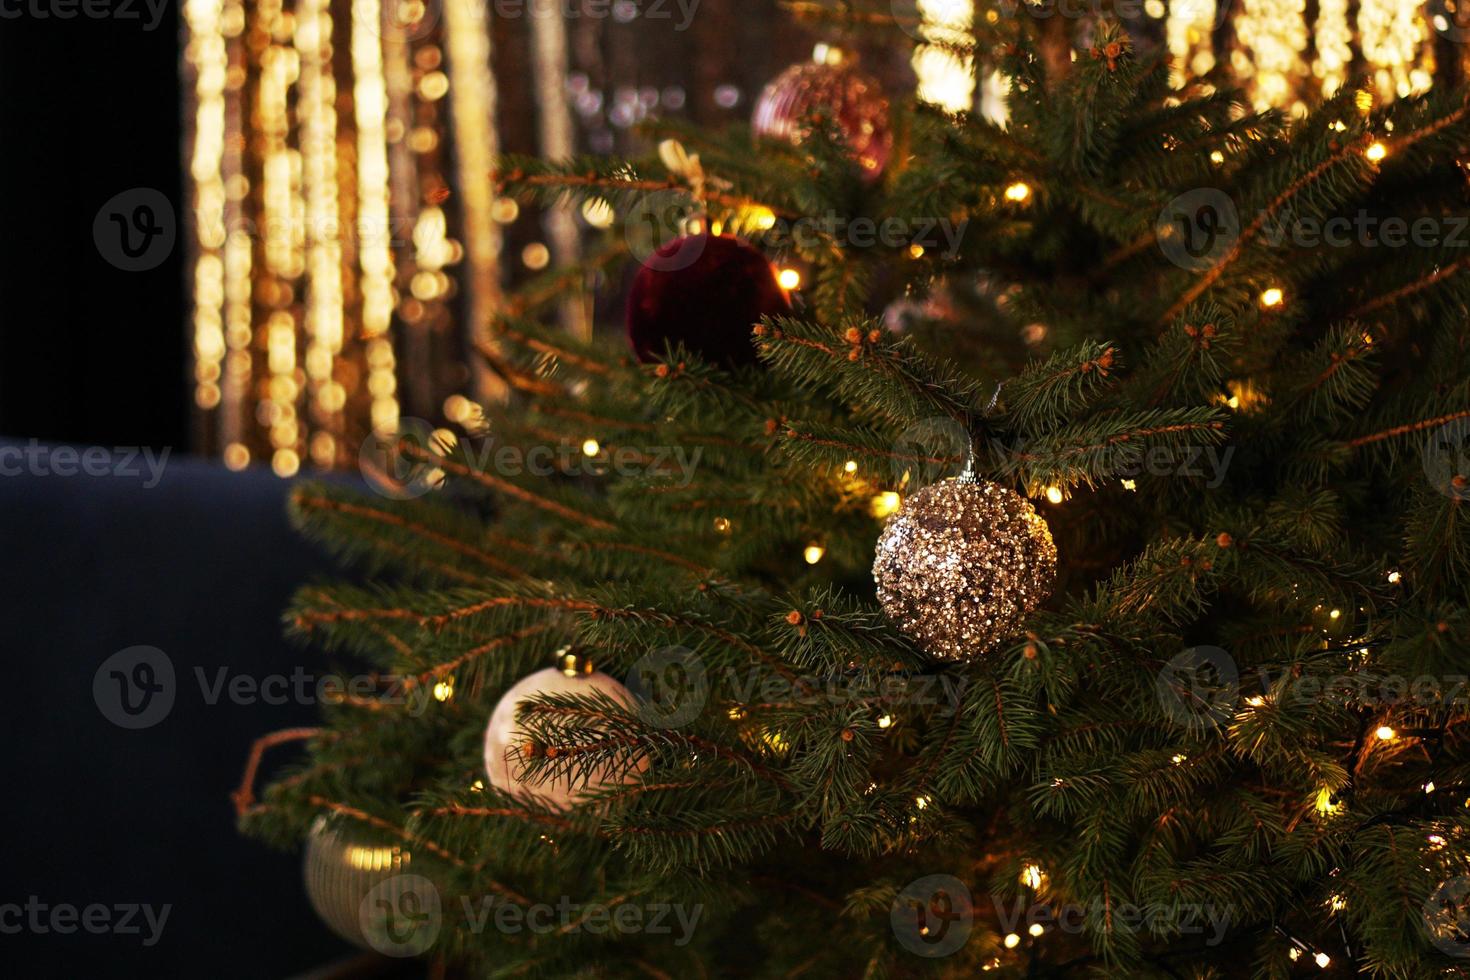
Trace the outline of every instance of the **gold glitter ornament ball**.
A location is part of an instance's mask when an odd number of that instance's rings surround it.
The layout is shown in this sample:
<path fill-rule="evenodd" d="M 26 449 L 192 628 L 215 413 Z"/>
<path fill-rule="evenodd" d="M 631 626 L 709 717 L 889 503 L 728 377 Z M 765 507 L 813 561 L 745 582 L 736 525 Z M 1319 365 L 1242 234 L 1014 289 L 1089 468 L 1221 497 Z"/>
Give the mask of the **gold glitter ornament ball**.
<path fill-rule="evenodd" d="M 1056 576 L 1057 553 L 1048 525 L 1026 498 L 996 484 L 960 477 L 934 484 L 911 495 L 888 521 L 877 543 L 873 572 L 879 602 L 895 625 L 932 656 L 969 661 L 986 653 L 1015 631 L 1024 617 L 1049 595 Z"/>

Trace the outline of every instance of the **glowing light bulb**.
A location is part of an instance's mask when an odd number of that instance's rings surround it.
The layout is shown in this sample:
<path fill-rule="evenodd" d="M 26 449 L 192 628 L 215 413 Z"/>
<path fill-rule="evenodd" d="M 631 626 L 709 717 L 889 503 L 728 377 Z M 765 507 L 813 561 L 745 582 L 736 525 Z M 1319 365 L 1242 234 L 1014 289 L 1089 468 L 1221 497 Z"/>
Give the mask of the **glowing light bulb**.
<path fill-rule="evenodd" d="M 1029 934 L 1034 937 L 1038 937 L 1042 935 L 1044 931 L 1043 926 L 1039 923 L 1034 923 L 1028 927 Z"/>
<path fill-rule="evenodd" d="M 1423 790 L 1427 794 L 1431 794 L 1435 791 L 1436 787 L 1435 783 L 1432 781 L 1424 783 Z"/>
<path fill-rule="evenodd" d="M 1185 754 L 1179 753 L 1171 756 L 1171 762 L 1176 765 L 1182 765 L 1188 758 Z"/>
<path fill-rule="evenodd" d="M 440 702 L 446 702 L 452 697 L 454 690 L 453 677 L 448 677 L 440 680 L 435 684 L 432 690 L 433 697 Z"/>
<path fill-rule="evenodd" d="M 1384 725 L 1377 728 L 1375 733 L 1378 739 L 1385 741 L 1393 740 L 1396 736 L 1396 730 L 1388 725 Z"/>
<path fill-rule="evenodd" d="M 1021 883 L 1034 890 L 1038 890 L 1042 887 L 1045 875 L 1039 865 L 1035 864 L 1028 864 L 1022 870 L 1020 877 Z"/>
<path fill-rule="evenodd" d="M 1388 148 L 1381 142 L 1375 140 L 1365 151 L 1365 158 L 1371 162 L 1377 163 L 1385 159 L 1388 154 Z"/>
<path fill-rule="evenodd" d="M 816 543 L 812 543 L 805 547 L 803 554 L 804 559 L 809 565 L 814 565 L 821 561 L 825 553 L 825 548 L 821 545 Z"/>
<path fill-rule="evenodd" d="M 922 258 L 925 253 L 925 250 L 923 246 L 918 244 L 912 244 L 908 250 L 910 256 L 915 259 Z"/>
<path fill-rule="evenodd" d="M 1031 189 L 1028 184 L 1018 181 L 1009 185 L 1005 190 L 1004 195 L 1007 200 L 1017 203 L 1022 203 L 1028 200 L 1031 195 Z"/>
<path fill-rule="evenodd" d="M 1211 151 L 1210 158 L 1213 164 L 1220 165 L 1225 162 L 1225 156 L 1220 150 Z"/>
<path fill-rule="evenodd" d="M 1045 493 L 1046 499 L 1053 504 L 1061 504 L 1064 498 L 1063 492 L 1060 487 L 1054 485 L 1046 488 Z"/>
<path fill-rule="evenodd" d="M 1278 287 L 1270 287 L 1261 293 L 1260 298 L 1260 305 L 1266 308 L 1274 308 L 1280 306 L 1284 301 L 1284 293 L 1282 289 Z"/>
<path fill-rule="evenodd" d="M 1346 902 L 1342 895 L 1334 894 L 1330 900 L 1330 908 L 1334 911 L 1342 911 L 1346 906 Z"/>
<path fill-rule="evenodd" d="M 1330 965 L 1331 961 L 1330 957 L 1324 952 L 1318 952 L 1314 958 L 1315 963 L 1319 966 L 1319 968 L 1325 969 Z"/>
<path fill-rule="evenodd" d="M 763 206 L 758 206 L 753 211 L 750 221 L 750 225 L 757 230 L 769 230 L 775 226 L 777 217 L 771 209 Z"/>
<path fill-rule="evenodd" d="M 1301 955 L 1301 951 L 1295 947 L 1293 947 L 1288 951 L 1289 959 L 1294 962 L 1299 960 Z"/>
<path fill-rule="evenodd" d="M 1333 800 L 1333 795 L 1331 790 L 1325 787 L 1320 789 L 1315 799 L 1315 807 L 1320 814 L 1325 815 L 1330 815 L 1340 809 L 1341 804 Z"/>
<path fill-rule="evenodd" d="M 1131 479 L 1125 479 L 1120 482 L 1124 490 L 1136 492 L 1137 488 L 1137 484 L 1135 480 Z"/>
<path fill-rule="evenodd" d="M 1334 609 L 1329 612 L 1329 617 L 1334 620 L 1340 618 L 1341 614 L 1340 610 Z"/>
<path fill-rule="evenodd" d="M 877 719 L 877 724 L 880 729 L 886 729 L 892 726 L 893 722 L 893 719 L 891 715 L 884 715 Z"/>
<path fill-rule="evenodd" d="M 885 518 L 897 512 L 902 504 L 902 497 L 897 492 L 887 491 L 874 496 L 870 503 L 870 513 L 876 518 Z"/>
<path fill-rule="evenodd" d="M 854 474 L 858 469 L 858 463 L 854 460 L 847 460 L 845 463 L 843 468 L 845 473 L 849 474 Z"/>
<path fill-rule="evenodd" d="M 1007 949 L 1013 949 L 1017 947 L 1021 941 L 1019 935 L 1015 933 L 1010 933 L 1005 936 L 1004 940 L 1004 944 Z"/>
<path fill-rule="evenodd" d="M 589 458 L 597 456 L 600 451 L 600 444 L 596 439 L 588 438 L 582 445 L 582 453 Z"/>
<path fill-rule="evenodd" d="M 581 209 L 582 216 L 589 226 L 599 229 L 607 229 L 613 225 L 615 218 L 615 211 L 608 202 L 600 198 L 592 198 L 584 202 Z"/>
<path fill-rule="evenodd" d="M 778 283 L 782 289 L 789 291 L 797 289 L 800 285 L 802 280 L 801 274 L 795 269 L 787 268 L 781 270 L 778 275 Z"/>
<path fill-rule="evenodd" d="M 927 797 L 923 796 L 916 797 L 916 807 L 921 810 L 926 808 L 929 801 Z"/>
<path fill-rule="evenodd" d="M 1387 579 L 1390 584 L 1397 584 L 1401 582 L 1402 576 L 1400 572 L 1396 570 L 1388 572 Z"/>

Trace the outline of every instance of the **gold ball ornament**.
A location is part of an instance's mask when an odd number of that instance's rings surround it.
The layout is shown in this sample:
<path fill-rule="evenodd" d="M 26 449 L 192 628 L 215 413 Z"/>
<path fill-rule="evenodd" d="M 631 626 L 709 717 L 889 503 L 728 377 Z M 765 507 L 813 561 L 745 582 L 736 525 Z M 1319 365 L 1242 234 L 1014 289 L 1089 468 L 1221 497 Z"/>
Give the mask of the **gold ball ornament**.
<path fill-rule="evenodd" d="M 898 512 L 889 519 L 877 543 L 873 572 L 880 604 L 897 627 L 931 655 L 944 659 L 967 661 L 983 655 L 1016 631 L 1025 616 L 1050 594 L 1056 575 L 1057 552 L 1047 523 L 1023 496 L 993 483 L 962 477 L 928 486 L 907 498 Z"/>
<path fill-rule="evenodd" d="M 321 920 L 337 935 L 359 947 L 395 957 L 420 956 L 434 945 L 442 925 L 442 907 L 439 891 L 431 880 L 416 872 L 414 856 L 409 849 L 378 831 L 348 819 L 319 817 L 310 830 L 303 860 L 303 876 L 308 899 Z"/>

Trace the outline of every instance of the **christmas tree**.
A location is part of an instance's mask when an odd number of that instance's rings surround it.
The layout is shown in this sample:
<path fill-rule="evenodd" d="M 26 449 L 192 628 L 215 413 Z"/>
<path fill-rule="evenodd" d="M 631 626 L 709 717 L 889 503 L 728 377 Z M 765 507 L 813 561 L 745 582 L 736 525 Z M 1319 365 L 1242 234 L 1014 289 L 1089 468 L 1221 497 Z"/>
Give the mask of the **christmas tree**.
<path fill-rule="evenodd" d="M 508 300 L 480 352 L 513 395 L 459 430 L 395 434 L 376 494 L 312 484 L 292 500 L 301 528 L 367 570 L 366 582 L 307 587 L 288 614 L 290 629 L 372 676 L 333 693 L 322 727 L 262 741 L 307 740 L 305 757 L 255 796 L 256 755 L 237 800 L 246 832 L 308 852 L 308 889 L 333 925 L 384 953 L 421 956 L 463 975 L 736 976 L 1284 976 L 1325 970 L 1400 977 L 1453 975 L 1470 954 L 1470 759 L 1466 685 L 1470 574 L 1470 282 L 1462 226 L 1470 100 L 1453 87 L 1382 103 L 1352 84 L 1299 118 L 1254 109 L 1220 78 L 1173 87 L 1166 55 L 1138 55 L 1121 27 L 1101 18 L 1074 36 L 1009 10 L 955 48 L 994 59 L 1011 82 L 1008 122 L 882 97 L 860 68 L 832 56 L 781 77 L 764 96 L 752 130 L 710 133 L 653 125 L 660 152 L 645 159 L 503 160 L 493 180 L 524 202 L 613 216 L 603 247 L 580 267 L 554 271 Z M 555 324 L 559 303 L 591 275 L 613 283 L 627 269 L 629 339 L 573 340 Z M 841 7 L 833 17 L 901 45 L 901 23 Z"/>

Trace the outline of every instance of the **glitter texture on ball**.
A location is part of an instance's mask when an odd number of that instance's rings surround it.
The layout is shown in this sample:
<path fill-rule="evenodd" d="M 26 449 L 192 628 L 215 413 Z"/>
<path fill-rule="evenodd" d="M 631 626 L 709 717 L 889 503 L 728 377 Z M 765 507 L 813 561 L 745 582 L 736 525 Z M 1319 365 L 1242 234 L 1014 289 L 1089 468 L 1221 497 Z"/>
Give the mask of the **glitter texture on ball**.
<path fill-rule="evenodd" d="M 912 494 L 886 525 L 878 541 L 873 569 L 878 599 L 893 623 L 932 656 L 969 661 L 986 653 L 1015 631 L 1025 616 L 1049 595 L 1056 576 L 1057 553 L 1047 524 L 1026 498 L 996 484 L 959 478 L 943 481 Z"/>

